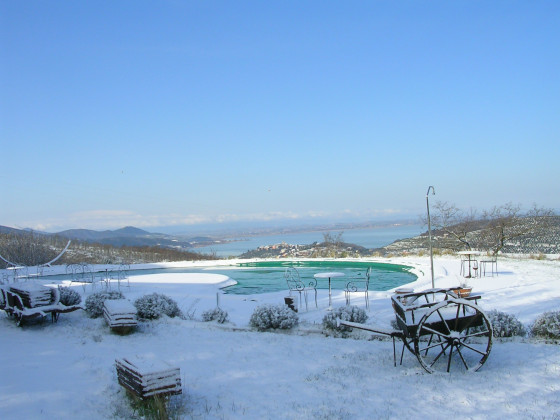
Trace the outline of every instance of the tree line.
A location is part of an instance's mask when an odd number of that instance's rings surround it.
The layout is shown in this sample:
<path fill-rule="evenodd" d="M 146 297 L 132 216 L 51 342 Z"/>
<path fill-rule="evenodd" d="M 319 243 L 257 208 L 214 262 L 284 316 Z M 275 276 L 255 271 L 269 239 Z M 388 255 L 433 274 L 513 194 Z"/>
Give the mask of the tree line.
<path fill-rule="evenodd" d="M 555 222 L 555 210 L 539 207 L 535 204 L 528 210 L 524 211 L 519 204 L 508 203 L 485 210 L 479 213 L 476 209 L 461 210 L 454 204 L 442 201 L 434 203 L 431 218 L 431 226 L 437 234 L 449 236 L 461 248 L 469 250 L 474 248 L 485 249 L 496 255 L 512 240 L 544 232 Z"/>
<path fill-rule="evenodd" d="M 163 262 L 216 259 L 215 255 L 201 254 L 185 250 L 152 246 L 127 246 L 117 247 L 110 245 L 73 240 L 64 255 L 55 264 L 72 264 L 76 263 L 107 264 Z M 8 268 L 8 262 L 21 266 L 37 266 L 45 264 L 55 258 L 67 245 L 69 239 L 54 235 L 47 235 L 30 232 L 20 233 L 0 233 L 0 268 Z"/>

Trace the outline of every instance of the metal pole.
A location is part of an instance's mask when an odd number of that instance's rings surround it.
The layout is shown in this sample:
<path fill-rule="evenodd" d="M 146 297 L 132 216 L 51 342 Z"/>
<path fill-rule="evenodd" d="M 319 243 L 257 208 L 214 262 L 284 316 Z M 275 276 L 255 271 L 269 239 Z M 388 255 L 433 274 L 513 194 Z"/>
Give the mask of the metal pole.
<path fill-rule="evenodd" d="M 429 237 L 430 262 L 431 266 L 431 272 L 432 288 L 435 288 L 434 279 L 433 257 L 432 239 L 431 232 L 431 224 L 429 208 L 429 195 L 430 189 L 432 190 L 432 194 L 435 195 L 435 190 L 433 186 L 429 186 L 426 196 L 427 208 L 428 227 Z"/>

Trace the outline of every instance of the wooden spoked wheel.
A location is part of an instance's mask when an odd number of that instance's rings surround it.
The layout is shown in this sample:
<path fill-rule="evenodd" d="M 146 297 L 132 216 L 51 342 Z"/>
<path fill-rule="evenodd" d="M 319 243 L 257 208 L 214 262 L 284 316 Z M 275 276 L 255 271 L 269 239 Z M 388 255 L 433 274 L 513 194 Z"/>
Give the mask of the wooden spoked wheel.
<path fill-rule="evenodd" d="M 434 306 L 423 316 L 418 325 L 414 342 L 414 352 L 423 368 L 430 373 L 437 371 L 445 371 L 449 372 L 452 367 L 468 371 L 477 371 L 486 361 L 490 353 L 492 345 L 492 327 L 488 318 L 476 305 L 460 299 L 449 299 Z"/>

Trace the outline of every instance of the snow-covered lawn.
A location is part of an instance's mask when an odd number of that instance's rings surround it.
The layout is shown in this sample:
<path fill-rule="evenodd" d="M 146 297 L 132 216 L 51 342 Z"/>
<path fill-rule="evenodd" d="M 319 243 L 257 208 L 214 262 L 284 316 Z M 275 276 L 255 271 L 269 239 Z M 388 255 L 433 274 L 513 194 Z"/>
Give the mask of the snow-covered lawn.
<path fill-rule="evenodd" d="M 220 294 L 220 307 L 228 312 L 231 321 L 225 325 L 173 318 L 141 323 L 134 333 L 122 336 L 110 332 L 103 318 L 91 319 L 82 311 L 61 315 L 58 323 L 31 324 L 20 328 L 4 314 L 0 314 L 0 419 L 105 419 L 134 417 L 129 402 L 116 377 L 114 359 L 131 355 L 164 360 L 180 367 L 184 394 L 171 398 L 171 410 L 177 418 L 220 419 L 288 419 L 455 418 L 489 419 L 496 418 L 560 419 L 560 346 L 531 339 L 495 340 L 489 359 L 477 373 L 426 373 L 412 354 L 406 352 L 402 366 L 393 367 L 392 341 L 384 338 L 378 340 L 333 338 L 321 334 L 321 322 L 328 305 L 328 293 L 320 289 L 319 308 L 300 313 L 300 327 L 289 332 L 254 332 L 247 326 L 255 306 L 265 303 L 281 303 L 286 293 L 244 296 Z M 497 309 L 514 315 L 527 326 L 547 310 L 560 310 L 560 261 L 500 259 L 499 276 L 471 279 L 470 285 L 484 296 L 480 303 L 485 310 Z M 122 288 L 129 300 L 157 291 L 176 300 L 183 312 L 193 314 L 198 320 L 202 311 L 216 307 L 216 293 L 229 279 L 215 275 L 202 276 L 179 274 L 151 275 L 131 278 L 130 288 Z M 375 292 L 370 295 L 371 301 L 368 323 L 388 326 L 393 316 L 389 300 L 390 292 Z M 458 285 L 459 260 L 447 257 L 435 259 L 436 286 L 443 287 Z M 420 278 L 409 286 L 418 291 L 431 287 L 429 258 L 402 258 L 382 261 L 412 265 Z M 344 305 L 344 293 L 333 290 L 333 306 Z M 355 296 L 351 302 L 364 307 L 363 297 Z M 75 291 L 84 292 L 78 284 Z"/>

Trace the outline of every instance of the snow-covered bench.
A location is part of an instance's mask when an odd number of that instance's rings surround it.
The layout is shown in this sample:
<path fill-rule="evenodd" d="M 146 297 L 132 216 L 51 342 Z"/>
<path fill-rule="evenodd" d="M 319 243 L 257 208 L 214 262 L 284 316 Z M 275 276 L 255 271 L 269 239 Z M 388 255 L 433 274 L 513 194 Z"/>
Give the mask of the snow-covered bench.
<path fill-rule="evenodd" d="M 60 295 L 58 289 L 33 283 L 21 283 L 23 284 L 14 285 L 9 288 L 2 288 L 3 310 L 10 316 L 14 316 L 18 326 L 25 320 L 41 317 L 44 319 L 49 313 L 51 316 L 51 321 L 56 322 L 60 314 L 74 311 L 83 308 L 79 305 L 66 306 L 60 302 Z"/>
<path fill-rule="evenodd" d="M 142 399 L 144 399 L 158 395 L 173 395 L 182 393 L 180 374 L 180 368 L 158 359 L 147 359 L 136 357 L 128 357 L 115 360 L 118 380 L 119 384 L 132 393 Z"/>
<path fill-rule="evenodd" d="M 103 311 L 104 317 L 107 323 L 112 330 L 123 333 L 128 331 L 137 325 L 137 311 L 133 304 L 125 299 L 118 299 L 114 300 L 104 300 Z"/>

